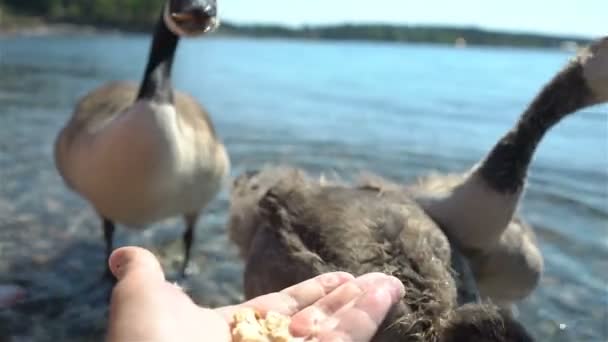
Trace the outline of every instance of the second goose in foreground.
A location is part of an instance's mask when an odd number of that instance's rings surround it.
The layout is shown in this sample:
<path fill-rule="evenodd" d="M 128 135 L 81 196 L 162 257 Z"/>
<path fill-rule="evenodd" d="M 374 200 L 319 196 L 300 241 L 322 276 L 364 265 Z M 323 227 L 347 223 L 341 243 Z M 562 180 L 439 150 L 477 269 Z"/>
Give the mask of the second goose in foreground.
<path fill-rule="evenodd" d="M 468 173 L 461 175 L 438 175 L 429 177 L 410 188 L 418 202 L 429 216 L 436 222 L 470 260 L 482 296 L 491 298 L 497 304 L 506 307 L 526 297 L 536 288 L 543 269 L 543 260 L 532 228 L 515 215 L 523 194 L 528 171 L 535 151 L 545 134 L 565 117 L 586 107 L 608 102 L 608 36 L 595 42 L 583 50 L 541 90 L 511 130 L 500 139 L 486 157 Z"/>
<path fill-rule="evenodd" d="M 59 172 L 68 186 L 89 201 L 102 219 L 107 255 L 111 253 L 115 222 L 136 228 L 176 215 L 184 215 L 186 230 L 183 236 L 185 247 L 182 275 L 187 270 L 197 217 L 219 191 L 231 165 L 224 146 L 217 136 L 208 114 L 191 96 L 173 90 L 171 79 L 172 64 L 180 36 L 193 36 L 212 31 L 217 25 L 215 0 L 167 0 L 155 31 L 143 80 L 140 85 L 124 82 L 112 82 L 90 92 L 79 101 L 71 118 L 59 134 L 55 146 L 55 160 Z"/>

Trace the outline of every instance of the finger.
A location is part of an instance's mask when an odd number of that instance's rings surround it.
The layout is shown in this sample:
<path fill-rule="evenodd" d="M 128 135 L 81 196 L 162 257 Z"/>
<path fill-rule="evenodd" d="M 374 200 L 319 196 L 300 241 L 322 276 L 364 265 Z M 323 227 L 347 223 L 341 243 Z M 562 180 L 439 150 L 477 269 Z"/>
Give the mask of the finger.
<path fill-rule="evenodd" d="M 156 257 L 148 250 L 138 247 L 124 247 L 116 250 L 112 253 L 108 261 L 110 269 L 119 282 L 127 278 L 139 278 L 144 279 L 147 281 L 164 281 L 165 279 L 161 266 Z"/>
<path fill-rule="evenodd" d="M 261 296 L 239 305 L 226 307 L 216 310 L 230 322 L 233 316 L 236 311 L 243 307 L 250 307 L 256 309 L 263 315 L 268 311 L 274 311 L 284 315 L 291 316 L 314 303 L 343 284 L 353 279 L 353 276 L 344 272 L 327 273 L 305 281 L 278 292 Z"/>
<path fill-rule="evenodd" d="M 333 320 L 329 320 L 322 327 L 318 335 L 320 342 L 339 341 L 347 341 L 357 342 L 370 341 L 377 332 L 379 327 L 385 318 L 390 309 L 394 305 L 402 298 L 403 293 L 402 290 L 397 296 L 392 285 L 369 289 L 364 293 L 355 301 L 353 305 L 344 308 L 338 312 L 333 317 L 337 323 L 336 325 Z"/>
<path fill-rule="evenodd" d="M 115 250 L 109 258 L 110 269 L 118 281 L 112 292 L 108 322 L 108 336 L 107 341 L 137 341 L 149 340 L 142 336 L 152 336 L 162 330 L 170 323 L 174 313 L 178 313 L 190 304 L 189 299 L 185 294 L 166 282 L 159 262 L 151 252 L 139 247 L 126 247 Z M 146 324 L 148 320 L 160 323 L 151 325 Z"/>
<path fill-rule="evenodd" d="M 303 282 L 290 287 L 280 292 L 280 294 L 289 297 L 293 302 L 291 313 L 292 315 L 313 304 L 342 285 L 354 279 L 354 276 L 348 273 L 342 272 L 336 272 L 325 274 L 320 276 Z"/>
<path fill-rule="evenodd" d="M 291 328 L 292 333 L 296 336 L 308 336 L 312 335 L 319 329 L 320 325 L 336 312 L 343 307 L 360 296 L 363 292 L 365 287 L 385 280 L 386 276 L 378 273 L 364 275 L 342 285 L 331 293 L 321 299 L 314 304 L 297 313 L 292 319 Z"/>
<path fill-rule="evenodd" d="M 291 328 L 292 333 L 296 336 L 307 336 L 314 335 L 323 326 L 327 327 L 330 324 L 338 325 L 338 321 L 336 317 L 332 317 L 345 308 L 353 305 L 355 301 L 365 293 L 377 289 L 384 289 L 394 297 L 400 297 L 403 286 L 396 278 L 380 273 L 372 273 L 361 276 L 341 286 L 309 307 L 296 314 L 292 319 Z"/>

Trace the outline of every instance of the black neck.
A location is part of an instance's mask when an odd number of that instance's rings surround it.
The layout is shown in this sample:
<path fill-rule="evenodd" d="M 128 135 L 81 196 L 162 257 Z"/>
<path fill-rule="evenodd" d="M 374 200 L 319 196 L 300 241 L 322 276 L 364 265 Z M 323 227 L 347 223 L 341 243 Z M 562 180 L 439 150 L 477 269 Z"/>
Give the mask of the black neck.
<path fill-rule="evenodd" d="M 505 193 L 515 193 L 521 190 L 524 184 L 528 168 L 538 144 L 548 130 L 566 116 L 590 104 L 590 96 L 591 92 L 586 83 L 583 76 L 582 66 L 578 63 L 572 63 L 545 86 L 521 117 L 514 128 L 503 137 L 495 146 L 481 166 L 480 171 L 482 176 L 494 190 Z"/>
<path fill-rule="evenodd" d="M 171 72 L 173 61 L 179 38 L 179 37 L 169 30 L 164 20 L 164 9 L 157 24 L 150 51 L 148 62 L 141 85 L 137 99 L 153 100 L 162 103 L 173 103 L 173 93 L 171 83 Z"/>

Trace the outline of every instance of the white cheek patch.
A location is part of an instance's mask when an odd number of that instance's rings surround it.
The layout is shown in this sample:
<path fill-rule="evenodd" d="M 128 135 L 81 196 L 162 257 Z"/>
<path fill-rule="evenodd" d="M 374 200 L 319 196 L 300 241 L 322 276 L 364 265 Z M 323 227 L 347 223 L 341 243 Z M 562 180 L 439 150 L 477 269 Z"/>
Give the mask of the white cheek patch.
<path fill-rule="evenodd" d="M 221 23 L 219 17 L 214 17 L 211 19 L 211 23 L 210 26 L 206 29 L 204 33 L 208 33 L 213 32 L 218 29 Z"/>
<path fill-rule="evenodd" d="M 169 2 L 167 2 L 164 8 L 163 13 L 163 19 L 165 23 L 169 29 L 171 31 L 178 36 L 187 36 L 188 34 L 178 26 L 176 22 L 172 19 L 171 14 L 169 10 Z"/>

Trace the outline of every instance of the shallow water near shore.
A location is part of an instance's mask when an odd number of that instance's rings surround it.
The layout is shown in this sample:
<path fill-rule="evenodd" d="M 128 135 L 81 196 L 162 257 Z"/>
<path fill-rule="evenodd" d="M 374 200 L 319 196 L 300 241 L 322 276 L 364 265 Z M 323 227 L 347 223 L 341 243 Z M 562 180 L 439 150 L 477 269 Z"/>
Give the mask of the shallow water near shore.
<path fill-rule="evenodd" d="M 459 49 L 438 46 L 210 38 L 181 42 L 174 71 L 174 84 L 202 101 L 211 113 L 218 133 L 229 148 L 233 165 L 232 176 L 267 163 L 289 163 L 313 172 L 335 172 L 347 176 L 366 169 L 397 181 L 410 182 L 430 171 L 463 171 L 477 161 L 510 126 L 541 86 L 572 56 L 558 51 L 479 48 Z M 86 202 L 65 187 L 53 165 L 52 148 L 56 134 L 69 117 L 76 99 L 103 82 L 118 79 L 140 80 L 150 39 L 142 35 L 96 35 L 62 37 L 0 38 L 0 284 L 18 284 L 27 291 L 26 299 L 10 309 L 0 309 L 0 341 L 102 341 L 111 285 L 101 279 L 105 260 L 100 222 Z M 540 341 L 607 341 L 608 332 L 608 107 L 598 105 L 565 120 L 548 135 L 539 148 L 521 213 L 537 229 L 547 270 L 537 291 L 519 306 L 519 317 Z M 195 272 L 184 284 L 198 303 L 213 307 L 242 301 L 242 265 L 224 230 L 229 196 L 226 188 L 207 210 L 199 222 L 194 250 Z M 174 278 L 182 257 L 181 233 L 184 229 L 178 217 L 154 225 L 140 233 L 117 227 L 116 245 L 147 246 L 159 256 L 168 275 Z"/>

